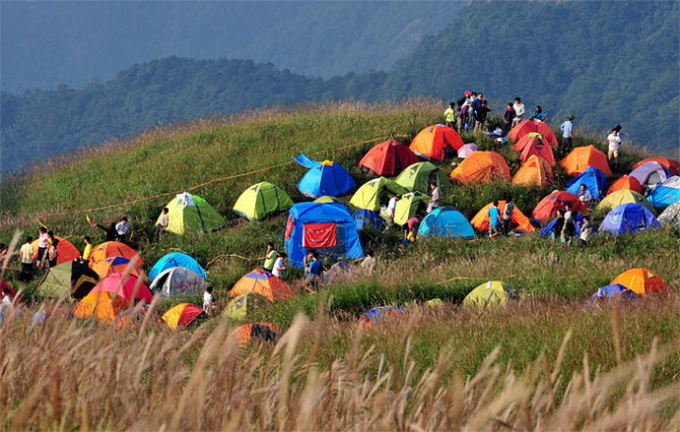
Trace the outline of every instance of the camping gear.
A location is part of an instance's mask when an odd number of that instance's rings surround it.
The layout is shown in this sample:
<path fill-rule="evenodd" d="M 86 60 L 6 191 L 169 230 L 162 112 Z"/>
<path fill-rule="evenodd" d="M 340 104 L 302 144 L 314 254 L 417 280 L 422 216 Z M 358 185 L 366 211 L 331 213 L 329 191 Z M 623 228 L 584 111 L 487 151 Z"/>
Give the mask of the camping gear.
<path fill-rule="evenodd" d="M 204 314 L 203 308 L 188 303 L 181 303 L 169 309 L 169 310 L 160 317 L 167 324 L 170 329 L 175 330 L 179 328 L 184 328 L 195 322 L 200 315 Z"/>
<path fill-rule="evenodd" d="M 606 177 L 603 172 L 596 168 L 589 167 L 581 174 L 567 182 L 567 191 L 577 196 L 581 185 L 585 185 L 594 200 L 600 199 L 603 195 L 607 185 Z"/>
<path fill-rule="evenodd" d="M 95 271 L 89 268 L 86 262 L 74 260 L 66 262 L 50 268 L 48 273 L 38 287 L 38 291 L 41 296 L 64 299 L 70 297 L 80 299 L 86 296 L 90 291 L 99 281 L 99 276 Z"/>
<path fill-rule="evenodd" d="M 540 121 L 536 121 L 529 119 L 525 119 L 519 123 L 509 131 L 507 137 L 516 143 L 525 135 L 532 133 L 536 133 L 541 135 L 544 142 L 546 142 L 555 149 L 558 145 L 558 141 L 553 131 L 547 123 Z"/>
<path fill-rule="evenodd" d="M 349 173 L 340 165 L 329 160 L 325 160 L 321 162 L 310 159 L 304 153 L 292 158 L 301 165 L 309 169 L 304 175 L 298 184 L 298 190 L 305 196 L 311 198 L 317 198 L 324 195 L 333 196 L 339 196 L 344 194 L 356 187 L 356 183 Z"/>
<path fill-rule="evenodd" d="M 603 173 L 608 176 L 612 174 L 606 155 L 592 145 L 588 146 L 576 147 L 563 159 L 559 163 L 565 170 L 568 175 L 572 176 L 576 176 L 583 173 L 590 167 L 597 168 Z"/>
<path fill-rule="evenodd" d="M 150 304 L 153 299 L 153 295 L 149 289 L 140 279 L 133 275 L 125 275 L 121 273 L 113 273 L 100 281 L 90 292 L 90 294 L 101 292 L 108 292 L 120 296 L 127 300 L 142 300 Z"/>
<path fill-rule="evenodd" d="M 228 317 L 234 321 L 241 321 L 245 320 L 250 312 L 271 302 L 267 298 L 252 292 L 249 293 L 241 294 L 233 298 L 228 304 L 223 313 L 223 315 Z"/>
<path fill-rule="evenodd" d="M 554 239 L 559 238 L 560 234 L 555 232 L 555 226 L 558 221 L 557 217 L 546 224 L 539 232 L 539 236 L 545 238 L 550 238 Z M 582 215 L 576 215 L 574 227 L 575 229 L 574 236 L 579 237 L 581 232 L 580 227 L 579 219 L 582 220 Z"/>
<path fill-rule="evenodd" d="M 636 233 L 651 229 L 661 229 L 661 225 L 649 209 L 640 204 L 631 203 L 619 205 L 608 213 L 602 222 L 599 228 L 601 232 L 608 232 L 615 235 L 619 235 L 627 233 Z"/>
<path fill-rule="evenodd" d="M 424 238 L 430 237 L 443 238 L 452 238 L 457 237 L 470 238 L 475 237 L 475 233 L 473 227 L 463 214 L 453 207 L 441 207 L 435 209 L 430 213 L 424 217 L 419 227 L 418 232 L 419 237 Z"/>
<path fill-rule="evenodd" d="M 643 195 L 640 194 L 631 190 L 622 189 L 606 196 L 595 208 L 598 211 L 609 211 L 623 204 L 633 203 L 636 204 L 641 204 L 651 210 L 652 210 L 652 206 Z"/>
<path fill-rule="evenodd" d="M 355 259 L 364 257 L 355 222 L 346 206 L 340 203 L 330 203 L 326 204 L 310 202 L 304 202 L 293 205 L 289 212 L 289 216 L 284 235 L 284 242 L 290 263 L 296 267 L 302 267 L 304 257 L 310 249 L 316 250 L 321 256 L 333 258 L 344 257 Z"/>
<path fill-rule="evenodd" d="M 645 268 L 633 268 L 622 273 L 612 280 L 610 284 L 619 284 L 629 289 L 642 296 L 649 294 L 660 293 L 666 289 L 666 285 L 662 278 L 652 271 Z"/>
<path fill-rule="evenodd" d="M 359 168 L 363 167 L 380 176 L 393 176 L 405 168 L 414 163 L 418 162 L 418 157 L 405 145 L 395 140 L 390 140 L 378 144 L 369 150 L 359 163 Z"/>
<path fill-rule="evenodd" d="M 208 285 L 206 281 L 203 277 L 192 270 L 184 267 L 173 267 L 164 270 L 155 277 L 149 289 L 154 293 L 160 293 L 161 297 L 182 297 L 200 295 L 204 292 Z"/>
<path fill-rule="evenodd" d="M 474 143 L 470 143 L 463 145 L 459 150 L 458 148 L 457 154 L 458 158 L 462 158 L 464 159 L 468 157 L 474 152 L 478 150 L 478 146 Z"/>
<path fill-rule="evenodd" d="M 631 190 L 640 194 L 644 193 L 643 189 L 639 181 L 634 177 L 624 175 L 618 179 L 609 187 L 608 194 L 611 194 L 619 190 Z"/>
<path fill-rule="evenodd" d="M 662 212 L 658 219 L 662 226 L 669 226 L 674 228 L 680 232 L 680 201 L 671 205 Z"/>
<path fill-rule="evenodd" d="M 656 187 L 651 191 L 648 197 L 649 201 L 654 208 L 662 209 L 676 202 L 680 201 L 680 176 L 672 176 Z"/>
<path fill-rule="evenodd" d="M 80 257 L 81 255 L 80 251 L 70 242 L 63 238 L 58 236 L 54 236 L 55 239 L 58 240 L 57 248 L 58 254 L 57 260 L 57 264 L 62 264 L 76 259 Z M 33 248 L 34 254 L 33 259 L 36 260 L 38 256 L 39 239 L 35 239 L 31 244 Z"/>
<path fill-rule="evenodd" d="M 646 163 L 647 162 L 655 162 L 659 163 L 669 170 L 673 175 L 680 176 L 680 162 L 675 160 L 664 157 L 651 157 L 640 161 L 633 165 L 633 170 Z"/>
<path fill-rule="evenodd" d="M 204 233 L 217 230 L 225 225 L 225 220 L 206 200 L 199 196 L 185 192 L 179 194 L 166 205 L 169 210 L 169 224 L 166 231 L 174 234 L 181 235 L 189 232 Z M 155 224 L 160 224 L 160 215 Z"/>
<path fill-rule="evenodd" d="M 445 190 L 450 186 L 450 182 L 437 166 L 429 162 L 425 161 L 415 163 L 404 169 L 394 181 L 411 192 L 420 192 L 426 194 L 430 192 L 430 184 L 433 180 L 441 190 Z"/>
<path fill-rule="evenodd" d="M 513 177 L 512 182 L 514 185 L 521 186 L 548 186 L 554 182 L 554 177 L 552 168 L 548 162 L 543 158 L 536 155 L 532 155 L 521 165 L 519 169 Z"/>
<path fill-rule="evenodd" d="M 193 271 L 205 279 L 209 279 L 207 273 L 203 267 L 192 257 L 187 254 L 178 252 L 174 252 L 166 255 L 160 258 L 148 273 L 149 279 L 153 280 L 161 273 L 165 270 L 175 267 L 183 267 Z"/>
<path fill-rule="evenodd" d="M 509 300 L 518 298 L 518 296 L 515 290 L 510 286 L 504 282 L 495 280 L 496 281 L 489 281 L 476 287 L 463 299 L 463 307 L 469 309 L 490 309 L 505 306 Z"/>
<path fill-rule="evenodd" d="M 74 311 L 74 316 L 81 319 L 86 319 L 95 316 L 99 322 L 112 323 L 119 314 L 130 307 L 130 301 L 122 297 L 109 292 L 101 291 L 91 292 L 79 301 Z"/>
<path fill-rule="evenodd" d="M 535 133 L 530 133 L 525 135 L 515 143 L 514 148 L 519 154 L 520 161 L 525 162 L 530 157 L 534 155 L 541 157 L 547 161 L 551 165 L 555 164 L 555 160 L 552 148 L 549 143 L 544 141 L 542 135 Z"/>
<path fill-rule="evenodd" d="M 294 203 L 285 191 L 272 183 L 266 182 L 261 182 L 247 188 L 239 197 L 234 205 L 233 210 L 236 214 L 251 221 L 261 219 L 269 215 L 288 210 Z"/>
<path fill-rule="evenodd" d="M 230 335 L 229 338 L 235 342 L 240 346 L 245 346 L 252 342 L 256 341 L 274 343 L 278 337 L 279 329 L 274 324 L 270 323 L 259 322 L 257 323 L 248 324 L 237 327 Z"/>
<path fill-rule="evenodd" d="M 362 326 L 366 328 L 371 328 L 375 324 L 389 317 L 401 317 L 405 315 L 404 306 L 382 306 L 380 307 L 373 308 L 367 311 L 359 318 L 358 323 Z"/>
<path fill-rule="evenodd" d="M 481 232 L 489 230 L 490 219 L 488 213 L 489 210 L 493 203 L 489 203 L 476 214 L 470 222 L 472 226 Z M 516 226 L 515 230 L 520 230 L 529 232 L 533 232 L 535 229 L 528 218 L 523 214 L 519 208 L 516 205 L 512 217 L 512 224 Z M 505 200 L 498 200 L 498 206 L 501 217 L 505 209 L 506 203 Z"/>
<path fill-rule="evenodd" d="M 425 208 L 430 200 L 430 196 L 416 192 L 413 192 L 403 195 L 396 205 L 393 221 L 396 225 L 405 225 L 409 219 L 416 217 L 417 213 L 420 208 Z"/>
<path fill-rule="evenodd" d="M 133 265 L 129 259 L 122 257 L 112 257 L 99 261 L 92 265 L 92 269 L 98 274 L 99 278 L 104 278 L 113 273 L 121 273 L 128 272 L 133 275 L 139 277 L 140 271 L 136 265 Z"/>
<path fill-rule="evenodd" d="M 127 259 L 134 263 L 134 265 L 141 269 L 144 265 L 144 262 L 135 250 L 123 243 L 119 242 L 110 241 L 101 244 L 93 248 L 90 257 L 90 261 L 91 265 L 94 265 L 101 261 L 105 260 L 107 258 L 118 257 L 122 257 Z"/>
<path fill-rule="evenodd" d="M 362 209 L 355 211 L 352 215 L 356 223 L 357 230 L 361 231 L 369 226 L 373 226 L 376 230 L 381 231 L 384 229 L 386 224 L 384 219 L 377 213 L 370 210 Z"/>
<path fill-rule="evenodd" d="M 450 178 L 463 184 L 482 183 L 486 183 L 501 180 L 510 180 L 511 177 L 509 168 L 505 160 L 500 154 L 490 151 L 476 151 L 457 166 L 450 174 Z"/>
<path fill-rule="evenodd" d="M 650 161 L 640 165 L 631 171 L 630 176 L 637 179 L 644 189 L 650 189 L 656 186 L 656 185 L 665 181 L 672 176 L 671 172 L 666 167 L 659 163 L 654 161 Z"/>
<path fill-rule="evenodd" d="M 395 182 L 384 177 L 378 177 L 378 178 L 370 180 L 363 185 L 355 192 L 350 201 L 350 205 L 360 209 L 364 209 L 378 212 L 382 204 L 386 203 L 388 194 L 395 195 L 402 195 L 408 193 L 406 189 Z"/>
<path fill-rule="evenodd" d="M 271 301 L 288 299 L 293 298 L 295 294 L 289 286 L 281 279 L 272 275 L 269 271 L 258 269 L 247 274 L 237 281 L 229 293 L 229 297 L 235 297 L 241 294 L 250 293 L 254 293 L 262 296 Z"/>
<path fill-rule="evenodd" d="M 435 124 L 422 129 L 413 139 L 409 147 L 415 154 L 426 158 L 438 160 L 443 160 L 447 149 L 459 150 L 464 144 L 463 140 L 455 130 L 447 126 L 439 124 Z"/>
<path fill-rule="evenodd" d="M 542 222 L 545 222 L 556 215 L 560 209 L 564 208 L 566 204 L 570 205 L 572 211 L 580 213 L 584 213 L 587 209 L 585 205 L 580 201 L 576 195 L 565 191 L 554 191 L 540 201 L 533 211 L 532 216 Z"/>
<path fill-rule="evenodd" d="M 628 300 L 630 299 L 639 298 L 639 294 L 622 285 L 617 283 L 618 284 L 613 284 L 607 285 L 598 289 L 595 293 L 591 295 L 590 299 L 591 301 L 603 299 L 610 299 L 618 297 Z"/>

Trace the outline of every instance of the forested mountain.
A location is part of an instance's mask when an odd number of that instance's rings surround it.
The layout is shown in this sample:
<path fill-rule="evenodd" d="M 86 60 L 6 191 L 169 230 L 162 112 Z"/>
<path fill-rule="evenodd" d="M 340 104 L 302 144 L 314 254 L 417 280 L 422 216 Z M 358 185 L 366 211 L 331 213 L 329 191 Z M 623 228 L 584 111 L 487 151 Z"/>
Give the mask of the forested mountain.
<path fill-rule="evenodd" d="M 62 84 L 80 89 L 94 79 L 108 80 L 117 72 L 135 64 L 170 56 L 210 59 L 224 57 L 270 62 L 279 68 L 287 68 L 300 74 L 326 76 L 388 68 L 415 48 L 424 35 L 435 34 L 451 21 L 463 2 L 378 1 L 41 1 L 3 0 L 0 4 L 1 36 L 2 90 L 15 93 L 34 88 L 53 89 Z"/>

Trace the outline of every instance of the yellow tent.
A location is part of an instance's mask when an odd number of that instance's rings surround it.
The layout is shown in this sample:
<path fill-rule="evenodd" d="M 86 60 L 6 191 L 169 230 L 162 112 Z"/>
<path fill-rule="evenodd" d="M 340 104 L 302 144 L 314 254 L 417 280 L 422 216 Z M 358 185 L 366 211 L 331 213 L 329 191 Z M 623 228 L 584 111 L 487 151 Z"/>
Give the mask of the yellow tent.
<path fill-rule="evenodd" d="M 398 225 L 404 225 L 410 219 L 416 216 L 418 210 L 421 205 L 426 207 L 431 197 L 417 192 L 412 192 L 401 196 L 403 197 L 397 202 L 395 212 L 394 223 Z"/>
<path fill-rule="evenodd" d="M 634 203 L 643 205 L 654 213 L 654 209 L 644 196 L 634 191 L 626 189 L 621 189 L 606 196 L 596 207 L 596 211 L 609 211 L 623 204 Z"/>
<path fill-rule="evenodd" d="M 250 187 L 241 194 L 234 205 L 233 210 L 235 213 L 249 220 L 255 220 L 263 218 L 268 215 L 287 210 L 294 204 L 292 200 L 284 190 L 273 184 L 268 182 L 261 182 Z"/>
<path fill-rule="evenodd" d="M 518 296 L 513 288 L 501 281 L 489 281 L 480 285 L 474 289 L 467 295 L 463 301 L 463 307 L 470 309 L 489 308 L 495 308 L 505 306 L 509 299 L 513 299 Z"/>
<path fill-rule="evenodd" d="M 177 195 L 166 207 L 169 209 L 169 223 L 167 231 L 180 235 L 188 231 L 205 232 L 216 230 L 225 225 L 225 220 L 216 210 L 201 197 L 185 192 Z M 160 223 L 160 215 L 156 223 Z"/>
<path fill-rule="evenodd" d="M 407 194 L 409 191 L 395 182 L 384 177 L 378 177 L 367 182 L 359 188 L 350 200 L 350 204 L 356 208 L 369 210 L 377 212 L 380 208 L 381 200 L 386 194 L 399 195 Z"/>

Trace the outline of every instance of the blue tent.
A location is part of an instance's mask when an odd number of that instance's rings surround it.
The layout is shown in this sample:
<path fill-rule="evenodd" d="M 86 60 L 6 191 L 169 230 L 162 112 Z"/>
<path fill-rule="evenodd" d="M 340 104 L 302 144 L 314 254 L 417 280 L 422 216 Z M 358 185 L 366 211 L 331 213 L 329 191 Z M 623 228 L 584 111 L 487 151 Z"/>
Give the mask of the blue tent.
<path fill-rule="evenodd" d="M 309 169 L 298 184 L 299 191 L 304 195 L 308 197 L 315 198 L 326 195 L 329 196 L 337 196 L 345 194 L 357 186 L 355 181 L 345 169 L 340 165 L 331 161 L 325 161 L 321 162 L 313 160 L 302 154 L 293 159 L 303 166 Z"/>
<path fill-rule="evenodd" d="M 330 203 L 304 202 L 293 205 L 289 212 L 289 217 L 284 236 L 284 242 L 290 262 L 297 267 L 303 267 L 303 259 L 309 250 L 316 250 L 321 256 L 333 258 L 344 257 L 354 259 L 364 257 L 355 221 L 346 206 L 341 203 Z"/>
<path fill-rule="evenodd" d="M 647 198 L 654 208 L 662 209 L 667 207 L 680 200 L 680 176 L 674 176 L 669 178 L 651 191 L 651 192 Z"/>
<path fill-rule="evenodd" d="M 381 218 L 379 214 L 371 210 L 359 209 L 353 213 L 353 217 L 356 223 L 357 229 L 360 231 L 368 226 L 372 226 L 379 231 L 385 229 L 385 221 Z"/>
<path fill-rule="evenodd" d="M 555 226 L 557 222 L 557 218 L 552 220 L 540 231 L 539 236 L 546 238 L 555 238 L 556 236 L 555 231 L 554 233 Z M 583 221 L 583 216 L 580 214 L 576 214 L 574 218 L 575 222 L 576 222 L 575 227 L 575 236 L 580 236 L 580 227 Z"/>
<path fill-rule="evenodd" d="M 363 314 L 362 318 L 364 318 L 371 323 L 375 323 L 381 320 L 387 316 L 397 316 L 404 315 L 405 311 L 403 306 L 381 306 L 369 310 Z"/>
<path fill-rule="evenodd" d="M 153 280 L 162 272 L 167 269 L 175 267 L 183 267 L 191 270 L 205 279 L 209 278 L 205 270 L 194 258 L 186 254 L 177 252 L 168 254 L 161 258 L 153 267 L 148 274 L 149 279 Z"/>
<path fill-rule="evenodd" d="M 607 232 L 617 235 L 628 233 L 635 233 L 650 229 L 661 229 L 660 224 L 650 210 L 640 204 L 629 203 L 620 205 L 615 208 L 608 213 L 600 226 L 600 231 Z"/>
<path fill-rule="evenodd" d="M 446 238 L 459 237 L 467 237 L 465 238 L 475 237 L 474 229 L 464 215 L 453 207 L 441 207 L 434 210 L 423 219 L 418 230 L 418 235 L 423 238 L 428 237 Z"/>
<path fill-rule="evenodd" d="M 567 183 L 567 191 L 577 196 L 581 185 L 585 185 L 594 199 L 600 199 L 606 189 L 607 185 L 606 177 L 604 173 L 598 169 L 593 167 L 589 167 L 581 174 Z"/>
<path fill-rule="evenodd" d="M 638 294 L 624 286 L 619 284 L 610 284 L 612 285 L 607 285 L 598 289 L 590 298 L 592 300 L 608 298 L 613 298 L 619 296 L 625 299 L 632 299 L 640 297 Z"/>

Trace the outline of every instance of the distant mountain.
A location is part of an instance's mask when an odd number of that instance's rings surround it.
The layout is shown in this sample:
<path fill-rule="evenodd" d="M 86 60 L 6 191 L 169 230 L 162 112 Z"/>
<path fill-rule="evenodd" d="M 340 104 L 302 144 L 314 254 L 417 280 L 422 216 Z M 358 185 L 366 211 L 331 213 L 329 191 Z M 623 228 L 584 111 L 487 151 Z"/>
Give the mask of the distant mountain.
<path fill-rule="evenodd" d="M 390 68 L 398 60 L 408 55 L 425 35 L 435 34 L 451 21 L 464 2 L 377 1 L 71 1 L 1 1 L 0 6 L 0 34 L 2 75 L 1 90 L 15 93 L 34 88 L 53 89 L 62 84 L 80 89 L 95 79 L 108 80 L 117 72 L 135 64 L 170 56 L 209 59 L 225 57 L 268 62 L 301 74 L 326 76 Z"/>

